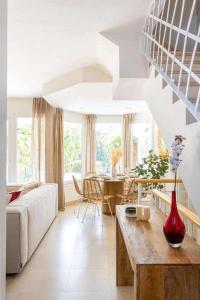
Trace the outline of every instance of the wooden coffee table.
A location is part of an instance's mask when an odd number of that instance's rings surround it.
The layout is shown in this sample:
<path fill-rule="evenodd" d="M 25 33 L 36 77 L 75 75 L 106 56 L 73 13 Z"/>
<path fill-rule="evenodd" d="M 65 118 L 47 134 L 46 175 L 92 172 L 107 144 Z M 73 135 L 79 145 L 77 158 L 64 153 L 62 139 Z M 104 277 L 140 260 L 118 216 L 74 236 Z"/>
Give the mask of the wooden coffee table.
<path fill-rule="evenodd" d="M 180 249 L 173 249 L 168 246 L 162 231 L 163 224 L 166 217 L 160 210 L 153 206 L 151 209 L 151 218 L 149 222 L 144 222 L 131 218 L 126 218 L 123 206 L 117 206 L 116 211 L 117 218 L 116 225 L 117 242 L 116 247 L 116 254 L 117 258 L 116 263 L 116 282 L 117 286 L 134 285 L 134 293 L 130 299 L 139 300 L 200 300 L 200 246 L 193 240 L 186 236 Z"/>

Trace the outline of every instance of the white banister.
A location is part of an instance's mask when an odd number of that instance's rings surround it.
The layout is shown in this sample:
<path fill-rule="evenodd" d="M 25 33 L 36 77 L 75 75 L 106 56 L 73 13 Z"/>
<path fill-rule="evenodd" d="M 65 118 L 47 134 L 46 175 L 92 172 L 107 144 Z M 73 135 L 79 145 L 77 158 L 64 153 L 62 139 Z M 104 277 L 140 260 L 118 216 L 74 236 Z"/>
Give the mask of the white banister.
<path fill-rule="evenodd" d="M 200 24 L 196 21 L 196 28 L 191 31 L 193 18 L 198 18 L 199 14 L 198 7 L 198 0 L 191 0 L 190 5 L 184 0 L 180 1 L 176 0 L 153 0 L 149 14 L 144 25 L 141 40 L 142 50 L 147 59 L 163 77 L 166 82 L 173 90 L 178 97 L 184 104 L 197 121 L 200 121 L 200 70 L 198 66 L 200 62 Z M 187 20 L 185 19 L 187 10 Z M 188 49 L 188 44 L 190 41 L 190 46 Z"/>

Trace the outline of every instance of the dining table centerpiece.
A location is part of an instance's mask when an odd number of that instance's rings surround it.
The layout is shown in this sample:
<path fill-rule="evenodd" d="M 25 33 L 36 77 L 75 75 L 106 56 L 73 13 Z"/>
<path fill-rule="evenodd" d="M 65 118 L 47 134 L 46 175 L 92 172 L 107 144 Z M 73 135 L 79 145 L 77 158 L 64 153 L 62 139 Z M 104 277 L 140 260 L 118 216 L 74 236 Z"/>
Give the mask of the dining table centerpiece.
<path fill-rule="evenodd" d="M 176 248 L 180 247 L 185 235 L 185 227 L 184 223 L 181 218 L 178 211 L 176 199 L 177 176 L 177 171 L 180 164 L 182 160 L 181 161 L 180 157 L 184 148 L 184 144 L 183 143 L 185 139 L 184 137 L 180 135 L 176 135 L 172 145 L 171 148 L 171 153 L 169 157 L 170 168 L 171 170 L 174 174 L 175 179 L 174 188 L 172 192 L 171 207 L 170 213 L 163 227 L 164 234 L 166 239 L 168 243 L 171 247 Z"/>
<path fill-rule="evenodd" d="M 120 148 L 116 148 L 112 153 L 111 162 L 112 160 L 112 176 L 114 179 L 117 175 L 117 165 L 119 162 L 122 156 L 122 150 Z"/>

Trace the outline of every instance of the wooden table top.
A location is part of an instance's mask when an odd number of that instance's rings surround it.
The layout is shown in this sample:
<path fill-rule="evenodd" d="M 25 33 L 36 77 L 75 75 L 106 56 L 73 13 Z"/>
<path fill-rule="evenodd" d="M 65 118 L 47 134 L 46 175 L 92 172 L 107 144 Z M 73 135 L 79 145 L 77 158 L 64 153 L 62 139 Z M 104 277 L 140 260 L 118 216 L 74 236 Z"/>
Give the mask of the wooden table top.
<path fill-rule="evenodd" d="M 117 217 L 124 239 L 129 255 L 130 260 L 132 265 L 138 265 L 145 264 L 153 265 L 151 264 L 160 265 L 189 265 L 196 264 L 200 265 L 200 247 L 194 240 L 187 236 L 185 238 L 180 248 L 176 249 L 171 248 L 168 244 L 164 236 L 163 230 L 163 226 L 166 216 L 158 209 L 154 206 L 151 207 L 151 217 L 149 222 L 137 221 L 136 218 L 129 218 L 125 216 L 124 206 L 120 205 L 116 207 L 116 213 Z"/>
<path fill-rule="evenodd" d="M 110 182 L 124 182 L 125 179 L 115 178 L 110 178 L 108 179 L 100 177 L 87 177 L 84 179 L 95 179 L 99 181 Z"/>

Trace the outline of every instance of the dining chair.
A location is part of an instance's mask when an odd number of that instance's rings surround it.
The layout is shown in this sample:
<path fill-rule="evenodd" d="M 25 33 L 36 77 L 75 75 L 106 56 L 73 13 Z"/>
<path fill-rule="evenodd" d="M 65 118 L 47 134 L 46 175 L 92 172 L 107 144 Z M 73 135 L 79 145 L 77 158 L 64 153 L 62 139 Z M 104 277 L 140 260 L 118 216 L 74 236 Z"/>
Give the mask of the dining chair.
<path fill-rule="evenodd" d="M 98 174 L 95 172 L 87 172 L 86 175 L 86 177 L 90 177 L 95 176 Z"/>
<path fill-rule="evenodd" d="M 117 194 L 117 198 L 118 196 L 121 200 L 121 205 L 132 202 L 135 202 L 137 200 L 137 196 L 135 180 L 133 178 L 130 182 L 130 180 L 125 180 L 123 194 Z"/>
<path fill-rule="evenodd" d="M 82 223 L 84 222 L 88 209 L 91 204 L 95 205 L 94 208 L 94 218 L 96 214 L 96 210 L 97 211 L 99 216 L 100 214 L 98 205 L 99 203 L 108 205 L 112 217 L 113 219 L 113 215 L 112 210 L 110 204 L 110 200 L 112 197 L 112 195 L 104 195 L 104 193 L 101 185 L 99 181 L 100 180 L 89 178 L 91 179 L 85 179 L 85 183 L 84 181 L 85 186 L 84 191 L 85 189 L 85 198 L 86 196 L 88 200 L 86 208 L 83 216 Z"/>
<path fill-rule="evenodd" d="M 77 199 L 81 202 L 86 201 L 87 201 L 87 198 L 85 196 L 84 187 L 85 185 L 83 180 L 83 184 L 82 191 L 80 189 L 79 185 L 75 176 L 72 176 L 73 181 L 75 189 L 77 193 L 80 197 L 80 199 Z M 78 211 L 77 216 L 78 217 L 79 217 L 80 211 L 81 203 L 79 203 Z"/>

